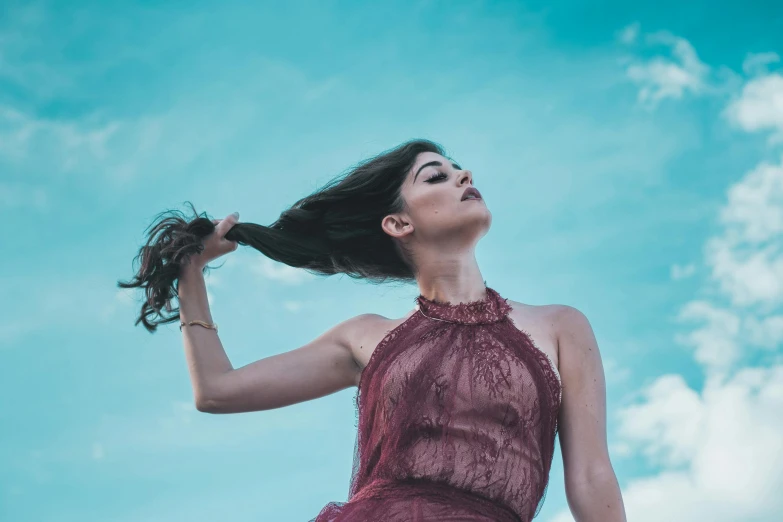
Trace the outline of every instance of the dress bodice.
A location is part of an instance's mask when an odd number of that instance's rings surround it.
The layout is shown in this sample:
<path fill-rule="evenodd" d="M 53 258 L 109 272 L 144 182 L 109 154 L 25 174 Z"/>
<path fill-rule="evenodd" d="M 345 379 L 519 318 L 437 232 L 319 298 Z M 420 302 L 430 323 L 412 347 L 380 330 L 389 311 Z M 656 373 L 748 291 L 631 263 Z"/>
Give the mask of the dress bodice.
<path fill-rule="evenodd" d="M 486 287 L 485 297 L 477 301 L 453 304 L 416 296 L 416 312 L 386 333 L 371 355 L 361 375 L 356 398 L 358 429 L 348 503 L 329 503 L 314 520 L 318 522 L 381 520 L 392 522 L 451 520 L 529 522 L 538 512 L 544 501 L 553 454 L 562 389 L 559 375 L 552 361 L 510 317 L 511 305 L 493 289 Z"/>

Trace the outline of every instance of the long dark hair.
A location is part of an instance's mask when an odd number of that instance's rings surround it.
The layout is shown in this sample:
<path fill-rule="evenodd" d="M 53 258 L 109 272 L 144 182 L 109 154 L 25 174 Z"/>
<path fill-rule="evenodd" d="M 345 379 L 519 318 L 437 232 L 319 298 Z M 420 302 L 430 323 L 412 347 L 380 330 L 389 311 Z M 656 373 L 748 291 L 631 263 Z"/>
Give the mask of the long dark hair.
<path fill-rule="evenodd" d="M 414 265 L 409 251 L 381 229 L 381 222 L 385 215 L 405 211 L 405 203 L 401 195 L 401 187 L 418 154 L 428 152 L 445 155 L 442 146 L 429 140 L 419 139 L 409 141 L 359 163 L 311 194 L 299 200 L 281 214 L 269 227 L 251 223 L 238 223 L 227 232 L 225 238 L 256 249 L 271 259 L 319 275 L 345 274 L 377 284 L 387 282 L 410 283 L 415 281 Z M 179 321 L 179 308 L 174 308 L 170 302 L 178 295 L 177 282 L 181 267 L 189 257 L 203 251 L 202 239 L 214 231 L 216 225 L 205 215 L 200 215 L 190 203 L 194 218 L 188 221 L 180 211 L 172 210 L 159 214 L 148 228 L 148 240 L 134 260 L 139 262 L 139 271 L 130 282 L 118 281 L 119 288 L 144 288 L 146 298 L 135 324 L 142 323 L 149 332 L 154 332 L 159 324 Z"/>

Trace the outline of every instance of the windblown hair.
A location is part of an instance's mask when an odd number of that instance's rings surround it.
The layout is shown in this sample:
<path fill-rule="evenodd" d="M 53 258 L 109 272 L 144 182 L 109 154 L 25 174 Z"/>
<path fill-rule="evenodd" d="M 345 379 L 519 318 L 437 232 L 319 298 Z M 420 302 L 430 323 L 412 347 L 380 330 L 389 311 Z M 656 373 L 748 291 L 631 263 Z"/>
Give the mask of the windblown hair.
<path fill-rule="evenodd" d="M 401 195 L 402 185 L 418 154 L 429 151 L 446 156 L 441 145 L 428 140 L 418 139 L 409 141 L 359 163 L 311 194 L 299 200 L 281 214 L 269 227 L 251 223 L 238 223 L 227 232 L 225 238 L 256 249 L 273 260 L 319 275 L 343 274 L 377 284 L 387 282 L 410 283 L 415 281 L 415 268 L 410 252 L 380 228 L 385 215 L 405 211 L 405 202 Z M 216 226 L 206 215 L 200 215 L 190 203 L 194 216 L 189 222 L 180 211 L 166 211 L 158 215 L 148 229 L 148 240 L 134 260 L 139 262 L 139 271 L 130 282 L 118 281 L 119 288 L 144 288 L 146 298 L 135 324 L 142 323 L 149 332 L 154 332 L 159 324 L 179 321 L 179 308 L 174 308 L 171 303 L 178 294 L 177 283 L 181 268 L 190 257 L 203 251 L 202 239 L 214 231 Z"/>

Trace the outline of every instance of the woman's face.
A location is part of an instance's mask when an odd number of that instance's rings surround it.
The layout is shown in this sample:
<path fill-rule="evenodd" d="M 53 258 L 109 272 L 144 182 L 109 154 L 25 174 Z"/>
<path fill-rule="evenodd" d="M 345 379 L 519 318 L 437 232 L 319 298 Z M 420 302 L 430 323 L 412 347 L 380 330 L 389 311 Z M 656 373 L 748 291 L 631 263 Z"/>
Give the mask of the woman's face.
<path fill-rule="evenodd" d="M 406 236 L 415 230 L 414 237 L 422 241 L 456 243 L 464 246 L 476 241 L 487 232 L 491 224 L 491 214 L 483 198 L 462 200 L 465 190 L 473 185 L 473 174 L 468 170 L 464 170 L 456 163 L 436 153 L 426 152 L 419 154 L 402 187 L 402 196 L 408 206 L 403 212 L 393 215 L 397 218 L 390 222 L 388 217 L 384 219 L 384 227 L 388 232 L 400 238 Z"/>

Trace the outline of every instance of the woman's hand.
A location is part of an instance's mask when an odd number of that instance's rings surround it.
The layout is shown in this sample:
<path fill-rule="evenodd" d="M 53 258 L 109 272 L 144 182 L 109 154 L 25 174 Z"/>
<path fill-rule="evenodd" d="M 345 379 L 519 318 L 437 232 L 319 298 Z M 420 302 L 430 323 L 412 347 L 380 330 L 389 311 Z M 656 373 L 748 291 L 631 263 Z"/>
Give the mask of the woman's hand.
<path fill-rule="evenodd" d="M 238 222 L 239 214 L 240 213 L 236 212 L 229 215 L 224 220 L 213 219 L 212 222 L 216 224 L 215 230 L 203 239 L 204 250 L 200 254 L 192 256 L 188 261 L 188 265 L 197 267 L 199 270 L 215 259 L 225 254 L 235 251 L 239 247 L 236 241 L 225 240 L 225 234 Z"/>

